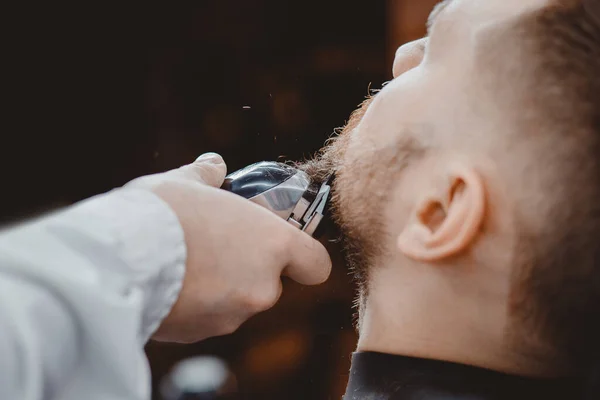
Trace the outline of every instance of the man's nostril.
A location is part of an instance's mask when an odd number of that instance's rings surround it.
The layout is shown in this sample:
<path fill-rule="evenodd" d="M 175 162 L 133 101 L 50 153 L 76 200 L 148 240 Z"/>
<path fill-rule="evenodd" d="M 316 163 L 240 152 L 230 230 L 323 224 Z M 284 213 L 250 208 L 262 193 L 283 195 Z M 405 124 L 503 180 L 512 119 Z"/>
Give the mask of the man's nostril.
<path fill-rule="evenodd" d="M 408 43 L 398 48 L 396 52 L 393 68 L 393 76 L 396 78 L 401 75 L 418 66 L 423 59 L 425 52 L 427 41 L 427 37 L 419 40 Z"/>

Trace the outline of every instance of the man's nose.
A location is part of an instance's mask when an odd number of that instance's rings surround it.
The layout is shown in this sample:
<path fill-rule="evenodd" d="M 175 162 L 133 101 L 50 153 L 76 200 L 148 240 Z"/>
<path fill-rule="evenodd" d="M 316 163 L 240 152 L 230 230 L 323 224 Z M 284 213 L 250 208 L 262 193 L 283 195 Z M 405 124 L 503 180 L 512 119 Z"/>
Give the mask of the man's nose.
<path fill-rule="evenodd" d="M 393 77 L 396 78 L 401 75 L 418 66 L 422 61 L 424 57 L 426 45 L 429 38 L 423 38 L 418 40 L 407 43 L 399 47 L 396 53 L 393 66 Z"/>

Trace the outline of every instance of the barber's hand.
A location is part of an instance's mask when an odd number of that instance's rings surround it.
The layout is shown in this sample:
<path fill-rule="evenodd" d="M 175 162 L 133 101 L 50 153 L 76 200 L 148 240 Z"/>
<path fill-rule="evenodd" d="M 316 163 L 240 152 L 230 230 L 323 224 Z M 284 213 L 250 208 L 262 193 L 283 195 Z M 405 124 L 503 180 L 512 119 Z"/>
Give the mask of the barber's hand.
<path fill-rule="evenodd" d="M 310 285 L 323 283 L 328 277 L 331 269 L 331 261 L 324 247 L 310 236 L 292 226 L 269 211 L 239 196 L 220 189 L 226 174 L 226 165 L 218 154 L 209 153 L 202 156 L 192 164 L 165 173 L 139 178 L 129 183 L 130 186 L 152 190 L 170 205 L 178 217 L 184 230 L 187 249 L 187 258 L 185 280 L 179 297 L 171 312 L 154 336 L 155 340 L 181 342 L 194 342 L 210 337 L 231 333 L 254 314 L 271 308 L 279 299 L 282 290 L 281 275 L 285 275 L 302 284 Z"/>

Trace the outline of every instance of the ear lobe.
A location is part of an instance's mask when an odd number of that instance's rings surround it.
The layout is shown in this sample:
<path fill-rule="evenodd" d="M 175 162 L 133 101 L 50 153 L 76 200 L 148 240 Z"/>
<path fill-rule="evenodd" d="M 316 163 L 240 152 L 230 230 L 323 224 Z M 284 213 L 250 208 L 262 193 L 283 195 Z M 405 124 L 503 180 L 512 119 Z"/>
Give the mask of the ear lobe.
<path fill-rule="evenodd" d="M 411 221 L 399 235 L 397 243 L 399 250 L 409 257 L 418 261 L 431 262 L 440 260 L 457 254 L 463 251 L 473 242 L 482 223 L 485 211 L 485 191 L 481 177 L 473 169 L 461 167 L 456 169 L 448 176 L 447 183 L 433 190 L 434 194 L 424 198 L 418 205 Z"/>

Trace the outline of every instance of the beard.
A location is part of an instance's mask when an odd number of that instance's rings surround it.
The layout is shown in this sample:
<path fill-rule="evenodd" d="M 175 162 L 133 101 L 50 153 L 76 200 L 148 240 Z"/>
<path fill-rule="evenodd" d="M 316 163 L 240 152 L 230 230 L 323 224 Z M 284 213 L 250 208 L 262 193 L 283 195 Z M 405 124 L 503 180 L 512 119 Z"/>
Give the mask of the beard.
<path fill-rule="evenodd" d="M 369 256 L 364 250 L 368 249 L 360 235 L 355 234 L 355 230 L 345 220 L 348 213 L 344 206 L 343 196 L 344 190 L 340 186 L 341 179 L 344 175 L 344 156 L 350 136 L 347 126 L 336 136 L 329 139 L 325 147 L 313 158 L 295 165 L 299 169 L 305 172 L 310 177 L 311 181 L 320 184 L 324 183 L 333 174 L 330 197 L 326 210 L 325 218 L 321 223 L 320 231 L 325 233 L 327 237 L 334 245 L 328 246 L 330 251 L 340 251 L 345 263 L 351 274 L 358 290 L 354 302 L 354 307 L 356 311 L 353 316 L 354 325 L 358 330 L 360 325 L 360 317 L 364 308 L 367 290 L 367 284 L 368 280 L 366 274 L 368 270 Z"/>
<path fill-rule="evenodd" d="M 354 180 L 353 168 L 348 163 L 346 155 L 352 134 L 359 124 L 374 97 L 369 97 L 350 117 L 345 127 L 336 131 L 323 148 L 311 159 L 296 164 L 295 167 L 307 173 L 311 181 L 322 185 L 331 175 L 335 176 L 331 185 L 331 193 L 327 213 L 328 234 L 334 237 L 333 241 L 341 244 L 341 251 L 345 261 L 358 287 L 358 294 L 355 304 L 359 311 L 363 308 L 368 288 L 368 279 L 367 274 L 377 246 L 373 246 L 373 241 L 366 238 L 374 231 L 370 228 L 368 232 L 361 229 L 363 218 L 355 218 L 356 208 L 365 211 L 364 203 L 350 199 L 354 187 L 360 183 L 360 178 Z"/>
<path fill-rule="evenodd" d="M 341 250 L 347 265 L 358 287 L 358 296 L 355 304 L 361 315 L 369 290 L 369 274 L 390 248 L 388 244 L 394 242 L 387 223 L 388 204 L 402 172 L 414 158 L 424 155 L 424 149 L 416 138 L 416 133 L 411 130 L 400 132 L 392 143 L 383 143 L 376 140 L 353 139 L 363 117 L 374 98 L 370 96 L 351 116 L 346 126 L 329 139 L 324 148 L 312 159 L 296 164 L 296 167 L 307 173 L 313 182 L 322 183 L 333 174 L 334 178 L 328 210 L 328 218 L 333 224 L 332 233 L 337 236 L 337 242 L 342 244 Z"/>

